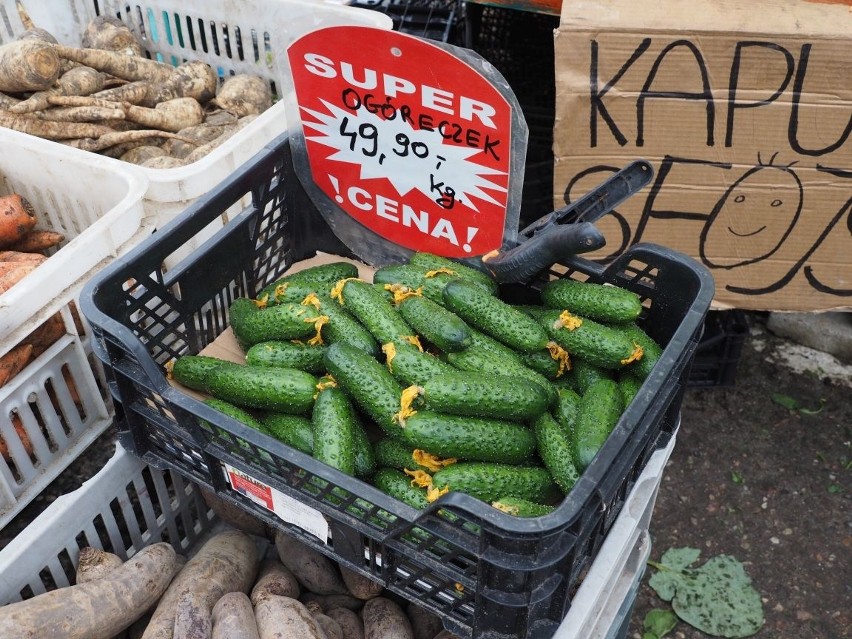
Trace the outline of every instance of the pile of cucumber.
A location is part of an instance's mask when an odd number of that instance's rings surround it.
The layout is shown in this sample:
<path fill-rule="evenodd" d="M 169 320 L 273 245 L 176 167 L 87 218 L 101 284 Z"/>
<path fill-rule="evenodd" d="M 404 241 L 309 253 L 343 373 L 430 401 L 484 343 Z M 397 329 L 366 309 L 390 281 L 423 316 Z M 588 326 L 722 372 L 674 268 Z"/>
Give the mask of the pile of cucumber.
<path fill-rule="evenodd" d="M 172 363 L 169 373 L 177 382 L 210 395 L 206 403 L 240 421 L 422 510 L 448 491 L 462 491 L 516 516 L 541 516 L 553 510 L 591 462 L 661 354 L 661 348 L 635 323 L 643 307 L 638 296 L 624 289 L 568 279 L 550 281 L 540 292 L 540 306 L 513 306 L 500 298 L 497 283 L 487 274 L 439 256 L 419 252 L 406 263 L 378 268 L 371 283 L 358 278 L 357 267 L 347 262 L 333 262 L 290 274 L 264 288 L 255 299 L 237 298 L 229 308 L 232 331 L 247 356 L 245 366 L 206 356 L 185 355 Z"/>

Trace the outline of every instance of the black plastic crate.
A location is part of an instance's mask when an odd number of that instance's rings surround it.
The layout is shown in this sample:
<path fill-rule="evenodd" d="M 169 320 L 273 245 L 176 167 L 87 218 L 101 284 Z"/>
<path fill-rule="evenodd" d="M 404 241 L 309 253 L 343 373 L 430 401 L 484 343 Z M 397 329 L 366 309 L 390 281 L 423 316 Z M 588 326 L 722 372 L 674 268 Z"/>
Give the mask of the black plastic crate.
<path fill-rule="evenodd" d="M 464 36 L 464 12 L 460 0 L 351 0 L 349 6 L 383 12 L 391 18 L 394 30 L 419 37 L 451 44 L 461 44 Z"/>
<path fill-rule="evenodd" d="M 739 309 L 723 311 L 711 311 L 707 313 L 703 335 L 697 347 L 688 383 L 689 387 L 730 387 L 735 385 L 736 374 L 744 343 L 749 334 L 749 327 L 745 311 Z"/>
<path fill-rule="evenodd" d="M 665 348 L 661 359 L 593 462 L 555 512 L 534 520 L 511 517 L 468 495 L 450 492 L 422 512 L 233 420 L 168 384 L 163 366 L 175 357 L 199 352 L 228 327 L 227 306 L 237 296 L 252 296 L 296 261 L 320 252 L 346 251 L 310 205 L 293 174 L 286 134 L 273 142 L 218 187 L 129 253 L 94 276 L 81 293 L 81 310 L 92 324 L 94 348 L 110 375 L 110 390 L 123 409 L 122 444 L 154 466 L 175 470 L 350 568 L 380 581 L 387 589 L 440 615 L 446 627 L 460 636 L 494 639 L 551 637 L 570 607 L 572 597 L 653 451 L 667 444 L 677 426 L 689 369 L 715 286 L 708 272 L 692 259 L 655 245 L 636 245 L 607 269 L 580 258 L 554 267 L 550 275 L 613 283 L 638 292 L 647 305 L 640 322 Z M 286 523 L 244 495 L 232 490 L 223 473 L 224 462 L 325 515 L 331 532 L 326 544 L 297 526 Z M 247 193 L 253 203 L 189 256 L 164 272 L 160 265 Z M 521 302 L 530 288 L 509 287 L 503 292 Z"/>

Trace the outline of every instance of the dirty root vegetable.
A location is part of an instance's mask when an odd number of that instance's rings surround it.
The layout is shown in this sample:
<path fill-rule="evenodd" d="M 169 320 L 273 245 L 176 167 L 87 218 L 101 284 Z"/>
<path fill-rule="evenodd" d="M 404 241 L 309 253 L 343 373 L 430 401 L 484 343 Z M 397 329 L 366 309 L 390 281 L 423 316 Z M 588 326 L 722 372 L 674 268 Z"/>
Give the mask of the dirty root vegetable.
<path fill-rule="evenodd" d="M 314 601 L 318 603 L 324 611 L 337 607 L 344 608 L 354 611 L 358 611 L 363 607 L 364 601 L 348 594 L 321 595 L 310 592 L 305 592 L 300 596 L 300 600 L 304 603 Z"/>
<path fill-rule="evenodd" d="M 127 105 L 125 118 L 148 127 L 175 133 L 184 128 L 200 124 L 204 116 L 202 108 L 197 100 L 189 97 L 185 98 L 177 98 L 159 103 L 152 109 L 135 105 Z"/>
<path fill-rule="evenodd" d="M 255 605 L 255 616 L 260 639 L 327 639 L 326 635 L 304 604 L 295 599 L 274 595 L 266 595 Z"/>
<path fill-rule="evenodd" d="M 46 250 L 56 246 L 65 240 L 64 234 L 58 232 L 46 230 L 36 230 L 28 232 L 22 239 L 7 247 L 11 250 L 19 252 L 34 252 Z"/>
<path fill-rule="evenodd" d="M 33 349 L 32 344 L 24 343 L 15 346 L 0 357 L 0 388 L 8 382 L 24 369 L 31 358 Z"/>
<path fill-rule="evenodd" d="M 441 620 L 437 615 L 433 614 L 414 602 L 409 602 L 406 608 L 406 612 L 411 624 L 414 635 L 414 639 L 433 639 L 435 635 L 443 630 L 443 624 Z"/>
<path fill-rule="evenodd" d="M 82 137 L 78 139 L 63 140 L 62 143 L 82 150 L 91 151 L 100 151 L 116 145 L 144 140 L 155 137 L 168 138 L 174 138 L 189 142 L 191 141 L 169 132 L 156 130 L 132 130 L 130 131 L 114 131 L 95 137 Z"/>
<path fill-rule="evenodd" d="M 201 494 L 205 502 L 221 520 L 233 527 L 244 532 L 261 536 L 266 536 L 266 523 L 242 508 L 219 496 L 214 492 L 205 488 L 201 488 Z M 260 576 L 263 576 L 263 564 L 261 564 Z"/>
<path fill-rule="evenodd" d="M 211 618 L 212 608 L 207 603 L 203 593 L 192 590 L 186 590 L 179 597 L 176 608 L 173 632 L 173 639 L 210 639 L 212 632 L 212 622 Z"/>
<path fill-rule="evenodd" d="M 215 604 L 212 611 L 212 632 L 211 639 L 259 639 L 257 625 L 252 604 L 246 594 L 239 592 L 224 594 Z"/>
<path fill-rule="evenodd" d="M 364 576 L 341 565 L 339 567 L 342 578 L 347 588 L 352 595 L 360 599 L 367 600 L 380 595 L 384 589 L 383 585 L 368 577 Z"/>
<path fill-rule="evenodd" d="M 376 597 L 366 602 L 361 614 L 364 622 L 365 634 L 366 639 L 413 639 L 414 636 L 410 621 L 400 606 L 393 601 L 383 597 Z"/>
<path fill-rule="evenodd" d="M 96 580 L 106 576 L 119 566 L 123 565 L 123 560 L 115 554 L 96 548 L 87 546 L 81 549 L 78 560 L 78 564 L 76 572 L 75 583 L 80 584 Z"/>
<path fill-rule="evenodd" d="M 37 221 L 35 210 L 29 201 L 17 193 L 0 197 L 0 248 L 6 248 L 21 241 L 33 228 Z"/>
<path fill-rule="evenodd" d="M 279 560 L 272 558 L 267 558 L 261 564 L 258 577 L 251 592 L 250 599 L 253 605 L 257 604 L 261 597 L 268 594 L 298 598 L 300 593 L 299 583 L 293 574 Z"/>
<path fill-rule="evenodd" d="M 0 637 L 34 638 L 60 637 L 64 639 L 111 639 L 145 613 L 163 593 L 174 575 L 176 554 L 172 546 L 166 543 L 157 543 L 146 547 L 102 579 L 51 591 L 23 601 L 0 607 Z"/>
<path fill-rule="evenodd" d="M 11 420 L 15 433 L 21 444 L 24 450 L 25 454 L 31 457 L 33 453 L 32 443 L 26 430 L 18 414 L 14 412 L 11 416 Z M 13 460 L 12 458 L 9 446 L 5 439 L 0 434 L 0 456 L 8 462 Z"/>
<path fill-rule="evenodd" d="M 227 128 L 225 133 L 224 133 L 214 140 L 198 147 L 184 158 L 187 164 L 197 161 L 219 147 L 236 133 L 256 119 L 257 116 L 251 115 L 239 119 L 236 126 Z"/>
<path fill-rule="evenodd" d="M 276 531 L 275 542 L 279 558 L 284 565 L 290 570 L 302 586 L 307 590 L 320 595 L 343 594 L 350 594 L 343 582 L 337 569 L 337 564 L 321 553 L 302 543 L 280 531 Z"/>
<path fill-rule="evenodd" d="M 183 158 L 187 156 L 201 145 L 211 142 L 215 140 L 235 127 L 235 125 L 212 125 L 205 123 L 181 129 L 178 134 L 184 137 L 194 140 L 197 144 L 189 144 L 176 140 L 167 140 L 163 145 L 163 149 L 170 155 L 177 158 Z"/>
<path fill-rule="evenodd" d="M 157 146 L 147 145 L 141 145 L 128 150 L 118 157 L 123 161 L 134 164 L 141 164 L 145 161 L 151 158 L 165 156 L 167 152 L 162 148 Z"/>
<path fill-rule="evenodd" d="M 54 86 L 47 90 L 34 93 L 28 98 L 12 106 L 8 110 L 12 113 L 29 113 L 43 110 L 49 108 L 50 104 L 49 97 L 54 96 L 87 96 L 102 90 L 104 83 L 104 74 L 88 67 L 79 66 L 68 70 L 59 77 Z"/>
<path fill-rule="evenodd" d="M 83 107 L 62 107 L 45 111 L 40 111 L 34 115 L 40 119 L 57 122 L 97 122 L 101 123 L 105 120 L 119 119 L 124 119 L 125 113 L 123 109 L 118 106 L 103 107 L 97 106 L 85 106 Z"/>
<path fill-rule="evenodd" d="M 1 275 L 0 276 L 0 294 L 4 293 L 18 283 L 30 273 L 37 268 L 38 264 L 32 263 L 20 263 Z"/>
<path fill-rule="evenodd" d="M 145 99 L 150 89 L 149 83 L 145 81 L 135 81 L 95 93 L 92 97 L 104 100 L 113 101 L 122 103 L 139 104 Z"/>
<path fill-rule="evenodd" d="M 182 159 L 169 156 L 162 156 L 149 159 L 141 163 L 141 166 L 154 169 L 169 169 L 181 167 L 185 165 L 185 163 Z"/>
<path fill-rule="evenodd" d="M 159 103 L 177 98 L 186 97 L 194 98 L 201 103 L 207 103 L 215 96 L 218 83 L 218 78 L 213 68 L 208 64 L 199 60 L 186 62 L 176 67 L 168 81 L 160 85 L 151 84 L 145 99 L 141 104 L 151 107 Z"/>
<path fill-rule="evenodd" d="M 144 54 L 142 47 L 133 33 L 123 22 L 113 16 L 101 15 L 90 21 L 84 30 L 81 39 L 81 44 L 83 48 L 99 49 L 118 52 L 127 55 L 140 56 Z"/>
<path fill-rule="evenodd" d="M 364 639 L 364 630 L 363 623 L 357 613 L 345 608 L 332 608 L 324 612 L 327 616 L 335 620 L 341 628 L 346 639 Z"/>
<path fill-rule="evenodd" d="M 59 57 L 73 61 L 128 81 L 146 81 L 154 83 L 164 83 L 168 81 L 174 68 L 170 65 L 145 58 L 116 52 L 89 48 L 77 48 L 60 45 L 51 45 Z"/>
<path fill-rule="evenodd" d="M 56 82 L 60 74 L 60 59 L 53 47 L 56 46 L 39 40 L 29 39 L 13 41 L 0 46 L 0 91 L 11 93 L 16 93 L 47 90 Z"/>
<path fill-rule="evenodd" d="M 178 603 L 185 592 L 192 592 L 200 596 L 208 618 L 216 601 L 227 592 L 248 592 L 255 578 L 258 562 L 258 553 L 253 539 L 240 531 L 227 530 L 211 537 L 187 563 L 180 571 L 161 598 L 143 637 L 145 639 L 173 639 Z"/>
<path fill-rule="evenodd" d="M 272 95 L 268 82 L 258 76 L 240 74 L 227 78 L 219 89 L 212 103 L 219 107 L 240 117 L 259 114 L 272 106 Z"/>
<path fill-rule="evenodd" d="M 0 111 L 0 126 L 39 137 L 55 140 L 82 138 L 96 138 L 113 131 L 108 127 L 97 124 L 85 123 L 76 123 L 54 122 L 48 121 L 22 114 L 12 114 Z"/>

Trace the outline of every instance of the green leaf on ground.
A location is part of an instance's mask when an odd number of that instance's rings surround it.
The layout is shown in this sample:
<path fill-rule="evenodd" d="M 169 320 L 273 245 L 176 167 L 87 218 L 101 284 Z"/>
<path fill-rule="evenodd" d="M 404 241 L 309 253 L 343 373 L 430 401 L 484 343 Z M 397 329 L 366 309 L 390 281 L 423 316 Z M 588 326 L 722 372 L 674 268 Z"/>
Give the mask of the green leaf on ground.
<path fill-rule="evenodd" d="M 658 570 L 649 580 L 649 584 L 663 600 L 672 602 L 673 610 L 680 619 L 709 635 L 733 639 L 752 636 L 761 628 L 764 622 L 762 602 L 759 593 L 754 589 L 742 563 L 728 555 L 717 555 L 696 568 L 689 568 L 700 556 L 700 550 L 689 548 L 675 548 L 667 551 L 662 557 L 660 562 L 648 562 Z"/>
<path fill-rule="evenodd" d="M 735 470 L 731 470 L 731 477 L 732 481 L 736 484 L 742 484 L 744 483 L 744 479 L 741 473 Z"/>
<path fill-rule="evenodd" d="M 843 492 L 843 488 L 839 485 L 837 484 L 831 484 L 828 488 L 828 492 L 831 494 L 839 494 Z"/>
<path fill-rule="evenodd" d="M 774 393 L 771 397 L 772 401 L 781 406 L 789 410 L 798 412 L 805 415 L 815 415 L 822 411 L 825 405 L 825 400 L 820 398 L 820 404 L 818 408 L 814 409 L 807 408 L 798 400 L 790 396 L 779 393 Z"/>
<path fill-rule="evenodd" d="M 643 639 L 661 639 L 675 628 L 677 624 L 677 617 L 671 610 L 659 609 L 652 609 L 646 615 L 643 622 L 643 631 L 644 629 Z"/>

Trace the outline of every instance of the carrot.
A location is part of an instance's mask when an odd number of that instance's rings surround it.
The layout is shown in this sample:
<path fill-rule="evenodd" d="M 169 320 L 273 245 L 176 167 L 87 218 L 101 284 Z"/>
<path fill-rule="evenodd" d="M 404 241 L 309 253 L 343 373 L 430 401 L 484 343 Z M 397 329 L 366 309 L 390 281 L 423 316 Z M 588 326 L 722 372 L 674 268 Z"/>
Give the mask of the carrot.
<path fill-rule="evenodd" d="M 4 275 L 0 279 L 0 294 L 4 293 L 10 289 L 38 266 L 37 264 L 27 263 L 21 263 L 21 264 Z"/>
<path fill-rule="evenodd" d="M 47 257 L 38 253 L 24 252 L 13 250 L 4 250 L 0 252 L 0 262 L 4 263 L 23 262 L 39 263 L 39 264 L 47 259 Z"/>
<path fill-rule="evenodd" d="M 170 65 L 145 58 L 136 56 L 131 56 L 121 53 L 89 48 L 76 48 L 59 45 L 52 45 L 59 57 L 74 61 L 129 81 L 138 81 L 143 80 L 155 83 L 164 83 L 168 81 L 174 68 Z"/>
<path fill-rule="evenodd" d="M 31 91 L 42 91 L 50 88 L 58 79 L 60 72 L 60 59 L 52 44 L 34 39 L 12 41 L 0 46 L 0 91 L 15 93 Z"/>
<path fill-rule="evenodd" d="M 71 69 L 61 75 L 53 87 L 45 91 L 37 92 L 25 100 L 14 105 L 8 109 L 11 113 L 29 113 L 46 109 L 50 106 L 49 97 L 60 95 L 73 95 L 82 96 L 91 94 L 101 90 L 104 84 L 104 74 L 88 67 L 79 66 Z"/>
<path fill-rule="evenodd" d="M 95 18 L 88 23 L 82 35 L 81 43 L 84 48 L 99 49 L 119 52 L 126 55 L 142 56 L 144 52 L 142 47 L 130 29 L 120 20 L 110 15 L 102 15 Z"/>
<path fill-rule="evenodd" d="M 158 104 L 152 109 L 135 105 L 131 105 L 126 108 L 126 118 L 143 125 L 152 128 L 176 133 L 182 129 L 199 124 L 203 121 L 203 110 L 198 101 L 190 97 L 185 97 L 165 101 Z"/>
<path fill-rule="evenodd" d="M 18 242 L 26 236 L 36 224 L 37 220 L 34 208 L 27 199 L 18 194 L 11 194 L 0 198 L 0 247 L 4 248 Z"/>
<path fill-rule="evenodd" d="M 66 327 L 61 312 L 57 312 L 46 320 L 38 327 L 27 336 L 26 341 L 33 346 L 32 358 L 36 358 L 54 343 L 66 334 Z"/>
<path fill-rule="evenodd" d="M 31 359 L 33 348 L 31 344 L 27 343 L 17 345 L 0 357 L 0 387 L 4 386 L 8 382 L 24 369 Z"/>
<path fill-rule="evenodd" d="M 10 418 L 16 434 L 28 456 L 32 457 L 33 453 L 33 446 L 28 434 L 18 413 L 11 413 Z M 10 448 L 4 438 L 0 435 L 0 454 L 7 462 L 12 461 Z"/>
<path fill-rule="evenodd" d="M 59 123 L 46 121 L 23 114 L 11 114 L 7 112 L 0 112 L 0 126 L 39 137 L 55 140 L 82 138 L 93 138 L 98 137 L 114 131 L 108 127 L 89 123 Z"/>
<path fill-rule="evenodd" d="M 53 231 L 45 230 L 29 231 L 21 240 L 20 240 L 8 246 L 10 250 L 22 252 L 32 252 L 45 250 L 56 246 L 65 240 L 64 234 Z"/>

